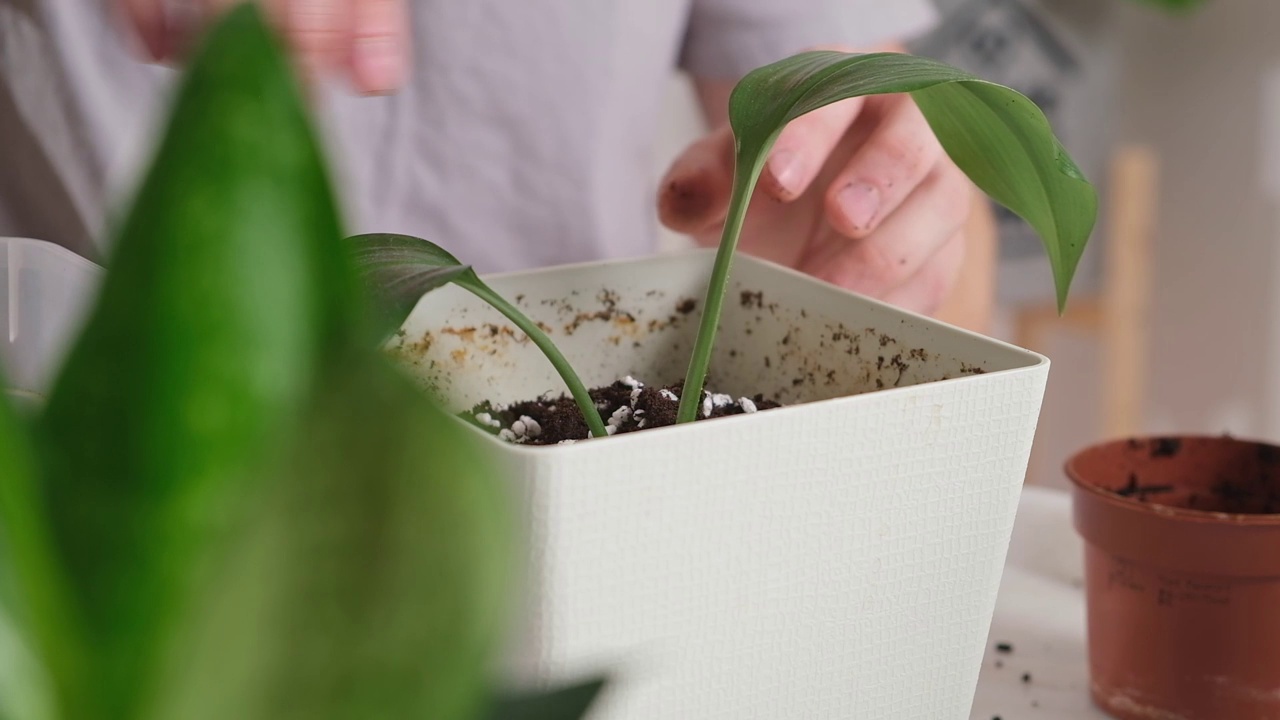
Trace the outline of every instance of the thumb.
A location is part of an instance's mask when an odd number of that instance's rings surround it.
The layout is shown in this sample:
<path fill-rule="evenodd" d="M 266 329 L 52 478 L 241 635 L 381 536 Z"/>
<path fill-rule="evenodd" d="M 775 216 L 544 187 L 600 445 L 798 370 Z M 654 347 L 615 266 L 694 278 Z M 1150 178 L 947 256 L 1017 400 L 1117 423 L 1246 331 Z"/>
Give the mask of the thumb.
<path fill-rule="evenodd" d="M 676 232 L 696 235 L 717 227 L 725 219 L 732 187 L 734 144 L 731 128 L 726 124 L 690 145 L 673 163 L 659 186 L 657 205 L 660 221 L 668 228 Z"/>

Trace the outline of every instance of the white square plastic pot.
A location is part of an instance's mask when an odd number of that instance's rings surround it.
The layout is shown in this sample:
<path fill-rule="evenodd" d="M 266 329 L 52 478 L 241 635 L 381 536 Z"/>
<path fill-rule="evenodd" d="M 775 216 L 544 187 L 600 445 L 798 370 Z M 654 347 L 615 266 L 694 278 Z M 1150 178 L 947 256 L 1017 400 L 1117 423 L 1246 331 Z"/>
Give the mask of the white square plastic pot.
<path fill-rule="evenodd" d="M 780 409 L 557 446 L 528 447 L 490 439 L 524 505 L 527 574 L 517 634 L 506 659 L 512 683 L 537 685 L 572 681 L 602 671 L 614 679 L 592 717 L 600 720 L 842 718 L 961 720 L 968 717 L 1048 371 L 1046 358 L 863 298 L 780 267 L 744 257 L 737 260 L 708 388 L 737 396 L 762 393 L 789 405 Z M 545 326 L 591 387 L 629 375 L 653 384 L 682 380 L 713 256 L 707 251 L 637 260 L 565 267 L 492 278 L 492 285 Z M 561 381 L 535 347 L 493 310 L 459 288 L 449 287 L 424 297 L 393 344 L 413 371 L 459 412 L 484 400 L 511 402 L 563 391 Z"/>
<path fill-rule="evenodd" d="M 61 246 L 38 240 L 0 237 L 0 324 L 0 368 L 6 393 L 22 407 L 34 407 L 40 405 L 69 346 L 81 326 L 93 296 L 104 274 L 101 267 Z"/>

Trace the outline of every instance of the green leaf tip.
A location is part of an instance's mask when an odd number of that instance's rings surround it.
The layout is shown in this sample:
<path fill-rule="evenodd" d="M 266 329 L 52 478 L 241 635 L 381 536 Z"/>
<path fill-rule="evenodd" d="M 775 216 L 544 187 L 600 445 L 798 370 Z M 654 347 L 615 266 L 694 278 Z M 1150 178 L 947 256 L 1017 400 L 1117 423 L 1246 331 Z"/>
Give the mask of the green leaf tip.
<path fill-rule="evenodd" d="M 376 299 L 378 308 L 387 320 L 388 332 L 393 332 L 401 326 L 424 295 L 451 282 L 456 282 L 464 286 L 468 283 L 480 281 L 473 270 L 444 249 L 423 239 L 405 235 L 382 233 L 373 233 L 353 236 L 347 239 L 369 294 Z"/>
<path fill-rule="evenodd" d="M 557 689 L 502 697 L 495 704 L 486 720 L 582 720 L 593 705 L 606 684 L 605 679 L 600 678 Z"/>
<path fill-rule="evenodd" d="M 593 437 L 607 437 L 606 426 L 585 385 L 546 332 L 515 306 L 492 289 L 471 269 L 442 247 L 422 238 L 402 234 L 372 233 L 349 237 L 357 263 L 371 292 L 382 299 L 383 308 L 397 328 L 402 324 L 425 293 L 452 282 L 487 303 L 513 323 L 541 350 L 565 383 Z"/>

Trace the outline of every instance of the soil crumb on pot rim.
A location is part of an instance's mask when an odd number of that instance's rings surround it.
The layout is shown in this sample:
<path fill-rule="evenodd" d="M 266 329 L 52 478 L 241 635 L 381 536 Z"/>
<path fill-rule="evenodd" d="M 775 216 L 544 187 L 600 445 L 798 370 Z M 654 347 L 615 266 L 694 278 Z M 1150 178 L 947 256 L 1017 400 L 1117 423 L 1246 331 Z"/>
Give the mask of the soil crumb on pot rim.
<path fill-rule="evenodd" d="M 589 438 L 588 427 L 573 399 L 566 395 L 548 396 L 501 406 L 486 400 L 461 416 L 478 427 L 509 442 L 530 445 L 550 445 L 571 443 Z M 675 424 L 683 383 L 658 387 L 628 376 L 608 386 L 590 389 L 589 392 L 606 424 L 609 435 L 622 434 Z M 713 419 L 773 409 L 782 405 L 757 394 L 751 397 L 735 397 L 725 394 L 704 392 L 697 420 Z"/>

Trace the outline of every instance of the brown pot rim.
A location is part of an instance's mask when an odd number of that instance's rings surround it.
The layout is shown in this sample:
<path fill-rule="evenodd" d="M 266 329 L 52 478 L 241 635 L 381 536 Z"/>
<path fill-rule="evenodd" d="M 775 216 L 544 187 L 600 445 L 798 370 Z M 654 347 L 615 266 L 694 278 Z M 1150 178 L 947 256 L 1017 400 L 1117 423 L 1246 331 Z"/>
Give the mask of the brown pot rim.
<path fill-rule="evenodd" d="M 1178 435 L 1128 438 L 1091 445 L 1073 455 L 1065 464 L 1066 473 L 1073 486 L 1073 515 L 1075 528 L 1086 542 L 1117 558 L 1154 567 L 1206 576 L 1269 578 L 1280 578 L 1280 514 L 1233 514 L 1164 506 L 1119 496 L 1083 475 L 1080 462 L 1096 453 L 1115 451 L 1117 445 L 1165 439 L 1177 439 L 1186 442 L 1229 443 L 1280 448 L 1272 443 L 1228 437 L 1203 435 Z"/>

